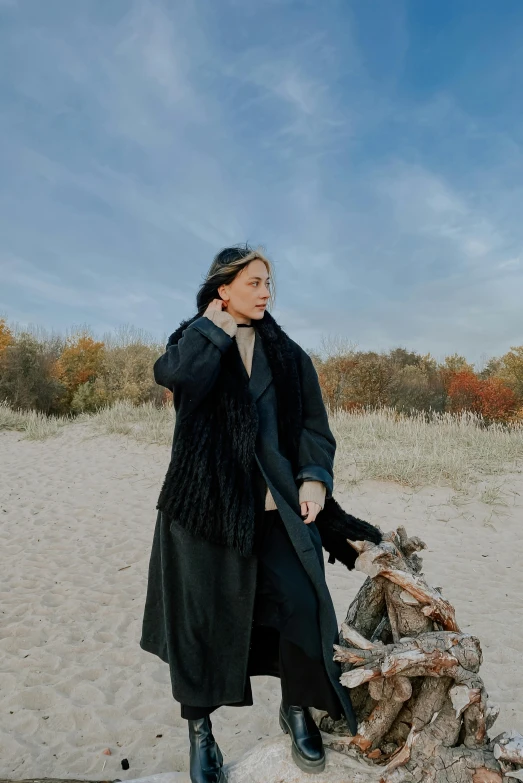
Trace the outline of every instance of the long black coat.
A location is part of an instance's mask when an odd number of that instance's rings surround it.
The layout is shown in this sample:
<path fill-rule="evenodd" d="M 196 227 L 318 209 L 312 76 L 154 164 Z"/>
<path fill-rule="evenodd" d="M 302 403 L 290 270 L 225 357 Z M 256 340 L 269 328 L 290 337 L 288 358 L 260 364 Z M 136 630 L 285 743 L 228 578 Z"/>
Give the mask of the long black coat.
<path fill-rule="evenodd" d="M 257 556 L 244 557 L 234 550 L 193 536 L 159 511 L 153 537 L 140 647 L 169 663 L 173 698 L 192 707 L 240 702 L 244 695 L 244 685 L 249 672 L 249 650 L 257 574 Z M 303 479 L 323 480 L 327 488 L 327 499 L 333 495 L 333 465 L 336 443 L 330 429 L 316 371 L 310 358 L 297 343 L 293 343 L 301 366 L 303 422 L 299 451 L 299 473 L 293 476 L 291 464 L 278 450 L 277 401 L 272 375 L 259 336 L 256 332 L 249 388 L 257 406 L 259 425 L 256 443 L 256 461 L 270 489 L 296 552 L 316 591 L 325 667 L 351 727 L 355 731 L 355 721 L 348 693 L 339 681 L 342 669 L 333 659 L 333 644 L 338 641 L 338 626 L 332 601 L 326 582 L 320 535 L 315 523 L 305 524 L 300 515 L 298 488 Z M 220 370 L 220 357 L 231 345 L 233 339 L 209 319 L 202 316 L 189 325 L 176 345 L 170 345 L 154 366 L 155 381 L 173 391 L 176 412 L 175 439 L 177 426 L 211 390 Z"/>

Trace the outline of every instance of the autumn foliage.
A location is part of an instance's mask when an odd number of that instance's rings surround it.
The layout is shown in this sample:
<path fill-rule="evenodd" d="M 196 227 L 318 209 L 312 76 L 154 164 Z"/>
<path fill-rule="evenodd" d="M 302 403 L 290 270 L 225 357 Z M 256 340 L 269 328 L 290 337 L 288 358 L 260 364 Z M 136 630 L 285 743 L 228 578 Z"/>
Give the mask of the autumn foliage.
<path fill-rule="evenodd" d="M 25 410 L 33 409 L 50 414 L 91 412 L 125 398 L 135 404 L 145 402 L 162 403 L 165 390 L 155 383 L 152 369 L 154 362 L 163 350 L 163 345 L 159 345 L 137 330 L 124 327 L 116 335 L 111 334 L 104 340 L 97 339 L 86 329 L 79 330 L 66 338 L 59 336 L 40 336 L 28 331 L 16 332 L 0 319 L 0 401 L 5 401 L 14 408 Z"/>
<path fill-rule="evenodd" d="M 13 341 L 13 337 L 11 332 L 7 326 L 5 319 L 0 319 L 0 353 L 4 351 Z"/>
<path fill-rule="evenodd" d="M 514 391 L 500 378 L 494 377 L 482 379 L 472 372 L 467 370 L 455 372 L 451 378 L 448 387 L 449 411 L 454 412 L 460 412 L 464 410 L 469 410 L 475 412 L 492 421 L 507 421 L 516 414 L 518 407 L 518 400 Z"/>
<path fill-rule="evenodd" d="M 104 356 L 104 343 L 96 341 L 90 336 L 83 332 L 73 337 L 69 338 L 55 365 L 55 377 L 59 379 L 71 396 L 81 384 L 94 380 L 100 372 Z"/>
<path fill-rule="evenodd" d="M 452 412 L 471 411 L 481 416 L 487 422 L 523 421 L 523 346 L 512 346 L 504 356 L 491 358 L 480 371 L 456 352 L 439 362 L 429 354 L 419 354 L 400 347 L 385 352 L 359 351 L 340 338 L 320 353 L 310 352 L 317 371 L 324 399 L 330 408 L 350 411 L 387 406 L 407 415 L 420 411 Z M 42 337 L 26 331 L 19 332 L 0 318 L 0 399 L 15 408 L 37 410 L 52 414 L 91 412 L 122 399 L 130 400 L 134 404 L 152 402 L 157 405 L 172 403 L 172 393 L 154 383 L 153 364 L 165 348 L 131 326 L 97 340 L 88 329 L 79 330 L 66 338 L 60 336 Z"/>
<path fill-rule="evenodd" d="M 446 357 L 440 364 L 432 356 L 411 353 L 400 347 L 384 353 L 350 351 L 345 355 L 313 356 L 325 400 L 332 409 L 352 410 L 364 406 L 377 407 L 385 405 L 407 414 L 414 411 L 460 412 L 468 410 L 479 414 L 487 422 L 508 422 L 523 419 L 523 348 L 513 348 L 503 357 L 490 361 L 481 373 L 474 372 L 474 367 L 458 354 Z"/>
<path fill-rule="evenodd" d="M 447 393 L 448 397 L 448 409 L 452 412 L 459 412 L 465 410 L 469 410 L 480 414 L 481 407 L 481 380 L 474 373 L 466 370 L 453 373 L 448 379 Z"/>

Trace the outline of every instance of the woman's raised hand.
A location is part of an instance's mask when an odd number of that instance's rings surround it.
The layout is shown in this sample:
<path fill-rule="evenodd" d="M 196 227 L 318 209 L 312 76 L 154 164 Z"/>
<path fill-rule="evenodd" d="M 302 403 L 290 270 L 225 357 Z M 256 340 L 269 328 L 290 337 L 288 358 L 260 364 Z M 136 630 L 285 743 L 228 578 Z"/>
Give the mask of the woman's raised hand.
<path fill-rule="evenodd" d="M 235 336 L 237 328 L 236 322 L 233 316 L 227 311 L 227 302 L 220 298 L 216 298 L 209 303 L 203 315 L 205 317 L 212 321 L 216 326 L 222 329 L 231 337 Z"/>
<path fill-rule="evenodd" d="M 221 298 L 217 298 L 212 300 L 208 305 L 203 315 L 207 316 L 207 314 L 217 311 L 221 311 L 227 307 L 227 303 L 223 300 Z"/>

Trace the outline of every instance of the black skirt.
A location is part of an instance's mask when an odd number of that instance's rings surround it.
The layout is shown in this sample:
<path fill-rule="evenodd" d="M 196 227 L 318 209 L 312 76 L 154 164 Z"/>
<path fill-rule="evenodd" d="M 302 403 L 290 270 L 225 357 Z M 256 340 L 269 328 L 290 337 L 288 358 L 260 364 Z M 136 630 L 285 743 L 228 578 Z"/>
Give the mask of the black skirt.
<path fill-rule="evenodd" d="M 232 704 L 201 707 L 181 706 L 181 716 L 187 719 L 198 719 L 222 706 L 249 706 L 253 704 L 250 677 L 254 675 L 272 675 L 280 678 L 283 701 L 288 704 L 314 707 L 326 711 L 334 719 L 342 718 L 343 713 L 338 697 L 330 681 L 323 661 L 318 602 L 314 588 L 294 548 L 278 511 L 266 511 L 259 507 L 256 516 L 255 550 L 258 558 L 258 571 L 248 668 L 243 699 Z"/>

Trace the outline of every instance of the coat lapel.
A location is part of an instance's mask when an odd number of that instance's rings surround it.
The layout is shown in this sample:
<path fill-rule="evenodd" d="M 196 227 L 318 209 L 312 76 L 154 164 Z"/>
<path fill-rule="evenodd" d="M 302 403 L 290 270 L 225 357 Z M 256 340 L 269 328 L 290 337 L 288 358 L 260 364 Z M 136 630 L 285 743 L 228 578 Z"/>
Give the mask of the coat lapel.
<path fill-rule="evenodd" d="M 272 380 L 272 373 L 262 345 L 261 338 L 256 331 L 255 338 L 249 388 L 252 396 L 255 402 L 260 397 Z"/>

